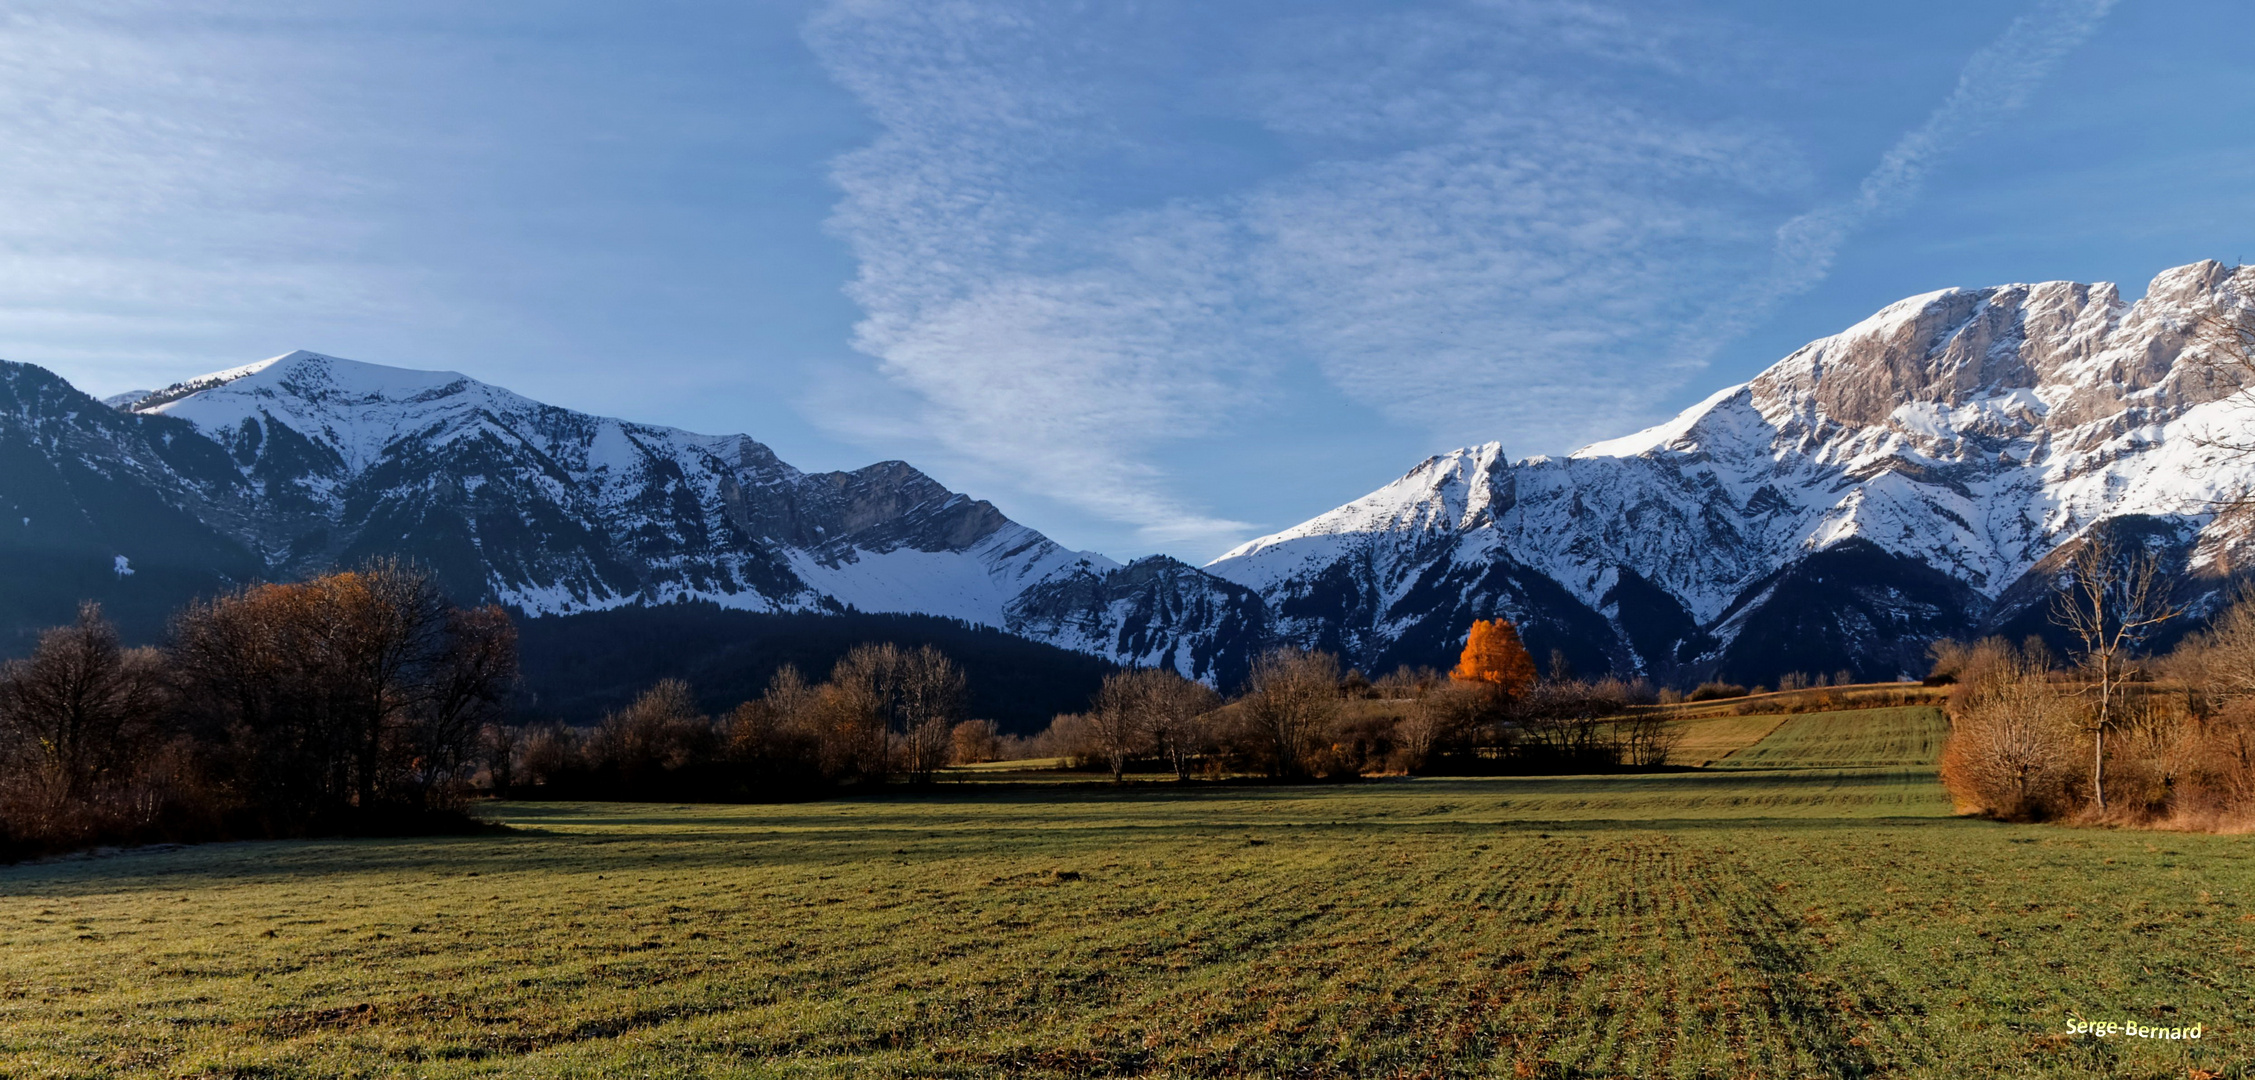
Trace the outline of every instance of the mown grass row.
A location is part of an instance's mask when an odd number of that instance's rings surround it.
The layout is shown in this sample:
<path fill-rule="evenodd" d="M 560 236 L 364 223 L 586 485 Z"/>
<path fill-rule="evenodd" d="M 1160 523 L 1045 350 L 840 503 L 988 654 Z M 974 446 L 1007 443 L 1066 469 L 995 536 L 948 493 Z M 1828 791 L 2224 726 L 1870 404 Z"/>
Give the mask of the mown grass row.
<path fill-rule="evenodd" d="M 482 838 L 234 845 L 121 855 L 0 870 L 0 1071 L 9 1075 L 1074 1076 L 2185 1076 L 2190 1065 L 2243 1077 L 2254 998 L 2255 868 L 2242 839 L 2011 827 L 1951 818 L 1927 768 L 1884 764 L 1924 738 L 1918 718 L 1797 719 L 1761 765 L 1637 777 L 1389 781 L 1341 788 L 1011 789 L 772 807 L 498 806 L 518 832 Z M 2062 1038 L 2069 1015 L 2205 1024 L 2199 1044 Z"/>

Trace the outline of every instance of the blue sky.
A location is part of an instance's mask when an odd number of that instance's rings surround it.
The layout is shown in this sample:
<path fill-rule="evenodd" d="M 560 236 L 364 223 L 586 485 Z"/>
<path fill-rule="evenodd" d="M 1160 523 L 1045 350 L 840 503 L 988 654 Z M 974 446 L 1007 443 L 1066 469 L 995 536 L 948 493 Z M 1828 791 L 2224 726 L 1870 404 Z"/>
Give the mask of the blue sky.
<path fill-rule="evenodd" d="M 1497 439 L 1514 455 L 1553 453 L 1643 427 L 1898 298 L 1944 286 L 2065 278 L 2120 281 L 2132 296 L 2161 268 L 2255 249 L 2255 6 L 2218 0 L 2039 0 L 1857 3 L 1348 2 L 1043 4 L 981 0 L 776 3 L 29 2 L 0 13 L 0 354 L 44 365 L 98 394 L 144 387 L 302 347 L 395 366 L 452 368 L 556 404 L 708 432 L 748 431 L 803 468 L 847 468 L 898 456 L 1069 544 L 1126 557 L 1161 550 L 1196 561 L 1365 493 L 1439 450 Z"/>

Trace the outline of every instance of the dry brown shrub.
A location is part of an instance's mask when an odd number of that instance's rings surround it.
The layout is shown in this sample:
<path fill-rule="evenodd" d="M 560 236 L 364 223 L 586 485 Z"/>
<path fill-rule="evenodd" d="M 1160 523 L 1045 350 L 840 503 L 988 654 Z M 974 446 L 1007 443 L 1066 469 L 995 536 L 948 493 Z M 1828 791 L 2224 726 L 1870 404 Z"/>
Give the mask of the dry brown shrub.
<path fill-rule="evenodd" d="M 2037 820 L 2061 817 L 2080 803 L 2076 788 L 2082 705 L 2048 681 L 2046 673 L 2010 644 L 1983 642 L 1985 656 L 1961 669 L 1949 709 L 1951 728 L 1941 761 L 1941 776 L 1960 809 L 2010 820 Z"/>
<path fill-rule="evenodd" d="M 1002 736 L 993 720 L 975 719 L 957 723 L 951 732 L 952 762 L 956 764 L 973 764 L 1000 760 L 1003 752 Z"/>

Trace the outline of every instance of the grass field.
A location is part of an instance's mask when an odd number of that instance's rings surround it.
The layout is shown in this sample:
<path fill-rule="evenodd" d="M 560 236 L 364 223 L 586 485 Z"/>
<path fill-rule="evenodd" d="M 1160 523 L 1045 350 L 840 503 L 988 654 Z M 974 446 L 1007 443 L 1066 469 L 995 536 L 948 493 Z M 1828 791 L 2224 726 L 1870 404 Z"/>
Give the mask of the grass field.
<path fill-rule="evenodd" d="M 1939 757 L 1948 727 L 1940 711 L 1929 706 L 1791 715 L 1761 739 L 1716 760 L 1715 765 L 1731 768 L 1860 768 L 1878 766 L 1931 766 Z"/>
<path fill-rule="evenodd" d="M 1785 714 L 1705 717 L 1669 721 L 1669 725 L 1680 733 L 1680 741 L 1669 751 L 1668 764 L 1684 766 L 1703 766 L 1761 741 L 1788 718 Z"/>
<path fill-rule="evenodd" d="M 754 808 L 503 803 L 491 811 L 516 831 L 487 837 L 219 845 L 0 868 L 0 1075 L 152 1074 L 194 1076 L 830 1076 L 2177 1077 L 2194 1068 L 2247 1078 L 2255 1011 L 2255 852 L 2245 838 L 2002 826 L 1951 817 L 1928 764 L 1899 761 L 1932 741 L 1932 713 L 1796 715 L 1720 769 L 1627 777 L 1390 780 L 1343 787 L 979 786 L 933 793 Z M 2068 1017 L 2204 1026 L 2199 1043 L 2063 1035 Z"/>

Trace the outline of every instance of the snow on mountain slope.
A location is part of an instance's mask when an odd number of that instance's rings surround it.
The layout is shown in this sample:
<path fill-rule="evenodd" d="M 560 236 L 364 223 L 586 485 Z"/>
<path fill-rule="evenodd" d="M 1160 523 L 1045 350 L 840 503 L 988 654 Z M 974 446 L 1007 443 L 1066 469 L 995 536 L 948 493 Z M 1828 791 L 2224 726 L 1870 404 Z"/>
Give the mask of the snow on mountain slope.
<path fill-rule="evenodd" d="M 1539 658 L 1675 680 L 1847 669 L 1871 678 L 1912 672 L 1933 636 L 2035 629 L 2062 552 L 2097 527 L 2120 528 L 2167 553 L 2191 592 L 2211 597 L 2249 554 L 2246 530 L 2214 521 L 2209 506 L 2255 484 L 2255 467 L 2216 446 L 2255 441 L 2255 405 L 2211 364 L 2202 319 L 2250 310 L 2255 271 L 2202 263 L 2163 272 L 2135 304 L 2111 286 L 2059 282 L 1939 291 L 1901 301 L 1648 429 L 1560 456 L 1513 460 L 1494 442 L 1435 456 L 1371 495 L 1231 551 L 1203 570 L 1161 557 L 1120 564 L 1061 546 L 898 461 L 847 472 L 804 474 L 746 435 L 710 436 L 557 409 L 456 373 L 404 370 L 300 352 L 194 379 L 105 408 L 37 368 L 0 364 L 0 522 L 0 547 L 59 567 L 52 575 L 142 591 L 309 573 L 385 554 L 429 564 L 458 596 L 492 598 L 538 615 L 697 598 L 753 610 L 923 612 L 992 625 L 1042 641 L 1233 684 L 1258 650 L 1280 642 L 1332 649 L 1366 670 L 1448 662 L 1472 618 L 1513 617 Z"/>
<path fill-rule="evenodd" d="M 239 519 L 250 543 L 280 569 L 306 571 L 368 553 L 408 554 L 431 563 L 461 587 L 537 614 L 694 599 L 754 610 L 859 610 L 927 613 L 1002 626 L 1007 606 L 1033 584 L 1064 574 L 1104 574 L 1119 568 L 1109 560 L 1064 549 L 979 501 L 955 494 L 902 463 L 888 462 L 851 473 L 804 474 L 746 435 L 711 436 L 571 412 L 453 373 L 391 368 L 302 351 L 181 383 L 128 406 L 137 413 L 182 419 L 225 448 L 245 480 L 263 492 L 259 507 Z"/>
<path fill-rule="evenodd" d="M 1512 561 L 1544 574 L 1616 627 L 1609 649 L 1641 671 L 1668 668 L 1669 658 L 1638 654 L 1620 606 L 1624 578 L 1656 587 L 1715 638 L 1701 646 L 1714 661 L 1754 617 L 1748 594 L 1791 565 L 1853 541 L 1941 572 L 1992 604 L 2050 553 L 2102 520 L 2146 516 L 2186 522 L 2196 571 L 2221 569 L 2240 534 L 2210 526 L 2208 507 L 2255 479 L 2255 468 L 2213 447 L 2221 433 L 2245 440 L 2255 413 L 2220 381 L 2198 331 L 2202 317 L 2247 308 L 2255 272 L 2206 262 L 2161 273 L 2138 303 L 2124 304 L 2113 286 L 2059 282 L 1939 291 L 1901 301 L 1839 334 L 1808 344 L 1745 385 L 1725 389 L 1666 423 L 1560 457 L 1508 461 L 1495 443 L 1436 457 L 1374 494 L 1226 554 L 1207 569 L 1278 604 L 1349 586 L 1369 594 L 1368 629 L 1376 642 L 1458 600 L 1418 588 L 1465 567 Z M 1314 640 L 1322 628 L 1283 619 L 1285 636 Z"/>

